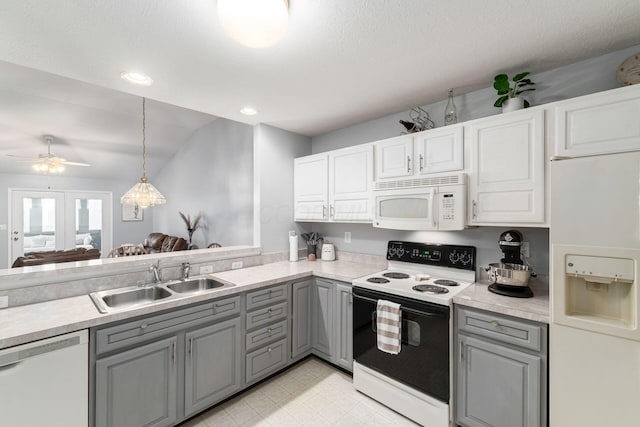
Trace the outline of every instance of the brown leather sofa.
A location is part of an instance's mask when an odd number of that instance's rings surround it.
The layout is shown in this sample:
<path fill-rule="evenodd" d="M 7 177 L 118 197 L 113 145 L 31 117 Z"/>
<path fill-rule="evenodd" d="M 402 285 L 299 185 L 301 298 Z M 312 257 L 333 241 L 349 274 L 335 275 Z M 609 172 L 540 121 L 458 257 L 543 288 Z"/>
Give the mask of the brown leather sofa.
<path fill-rule="evenodd" d="M 54 263 L 58 263 L 87 260 L 100 258 L 100 251 L 96 249 L 74 248 L 75 249 L 34 252 L 28 254 L 17 258 L 12 265 L 12 268 L 17 267 L 24 267 L 40 265 Z"/>
<path fill-rule="evenodd" d="M 174 236 L 170 236 L 163 233 L 151 233 L 146 240 L 144 247 L 148 253 L 170 252 L 186 250 L 188 245 L 186 239 Z"/>

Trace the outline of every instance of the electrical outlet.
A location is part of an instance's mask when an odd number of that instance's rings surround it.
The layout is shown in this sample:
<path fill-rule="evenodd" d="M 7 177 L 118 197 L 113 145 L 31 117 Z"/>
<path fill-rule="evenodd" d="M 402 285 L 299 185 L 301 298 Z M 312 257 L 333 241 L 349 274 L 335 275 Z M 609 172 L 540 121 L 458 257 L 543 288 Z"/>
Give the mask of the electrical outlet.
<path fill-rule="evenodd" d="M 4 308 L 8 307 L 8 296 L 0 296 L 0 308 Z"/>
<path fill-rule="evenodd" d="M 243 261 L 235 261 L 237 262 L 232 262 L 231 267 L 233 269 L 239 269 L 243 267 Z"/>
<path fill-rule="evenodd" d="M 530 257 L 530 251 L 529 242 L 522 242 L 521 248 L 520 251 L 523 257 L 524 256 L 526 258 Z"/>
<path fill-rule="evenodd" d="M 344 239 L 345 243 L 351 243 L 351 232 L 347 232 L 349 231 L 345 232 L 345 234 Z"/>
<path fill-rule="evenodd" d="M 208 274 L 213 273 L 213 266 L 209 265 L 205 265 L 207 266 L 201 266 L 199 270 L 199 274 L 201 275 L 204 274 Z"/>

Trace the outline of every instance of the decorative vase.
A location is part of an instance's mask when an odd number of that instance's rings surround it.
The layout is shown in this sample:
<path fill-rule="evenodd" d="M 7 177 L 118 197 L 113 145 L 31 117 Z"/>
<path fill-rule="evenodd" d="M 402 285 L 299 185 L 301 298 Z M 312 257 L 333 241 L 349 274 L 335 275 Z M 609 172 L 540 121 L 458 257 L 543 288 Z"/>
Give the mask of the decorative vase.
<path fill-rule="evenodd" d="M 504 113 L 519 110 L 524 108 L 524 102 L 523 98 L 519 97 L 514 97 L 516 98 L 507 98 L 502 105 L 502 112 Z"/>

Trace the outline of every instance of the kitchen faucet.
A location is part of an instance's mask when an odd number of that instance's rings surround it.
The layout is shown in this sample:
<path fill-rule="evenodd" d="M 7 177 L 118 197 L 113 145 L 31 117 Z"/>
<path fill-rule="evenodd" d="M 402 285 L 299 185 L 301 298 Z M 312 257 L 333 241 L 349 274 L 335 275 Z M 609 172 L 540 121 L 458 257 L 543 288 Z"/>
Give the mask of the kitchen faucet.
<path fill-rule="evenodd" d="M 150 272 L 152 272 L 154 281 L 156 283 L 160 283 L 162 280 L 159 264 L 160 264 L 160 260 L 158 259 L 155 264 L 152 264 L 149 269 Z"/>
<path fill-rule="evenodd" d="M 188 262 L 183 262 L 181 265 L 182 277 L 181 275 L 182 280 L 185 280 L 189 278 L 189 274 L 191 267 L 190 263 Z"/>

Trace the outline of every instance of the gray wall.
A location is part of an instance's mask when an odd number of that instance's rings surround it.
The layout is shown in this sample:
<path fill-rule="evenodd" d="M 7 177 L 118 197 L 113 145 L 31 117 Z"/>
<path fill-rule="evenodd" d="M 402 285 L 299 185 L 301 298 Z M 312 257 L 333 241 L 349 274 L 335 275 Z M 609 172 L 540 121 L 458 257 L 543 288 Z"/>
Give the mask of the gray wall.
<path fill-rule="evenodd" d="M 120 197 L 135 183 L 116 180 L 108 180 L 86 179 L 67 176 L 0 174 L 0 193 L 5 195 L 0 198 L 0 224 L 9 224 L 8 199 L 8 189 L 13 188 L 47 190 L 74 190 L 111 191 L 113 198 L 113 242 L 114 246 L 124 243 L 134 243 L 141 242 L 153 229 L 151 216 L 145 215 L 143 222 L 122 222 L 121 217 Z M 0 230 L 0 268 L 8 268 L 8 240 L 9 230 Z M 107 255 L 103 253 L 103 258 Z"/>
<path fill-rule="evenodd" d="M 256 226 L 260 228 L 258 235 L 260 244 L 264 253 L 288 250 L 288 230 L 294 230 L 300 235 L 300 224 L 294 222 L 293 213 L 293 159 L 299 157 L 311 154 L 311 139 L 307 137 L 262 124 L 254 127 L 254 146 L 256 183 L 257 191 L 255 202 Z"/>
<path fill-rule="evenodd" d="M 384 255 L 388 239 L 440 243 L 452 243 L 472 245 L 478 248 L 478 266 L 485 266 L 489 263 L 499 261 L 501 254 L 497 245 L 498 237 L 508 227 L 484 227 L 454 232 L 406 232 L 376 229 L 369 225 L 319 224 L 303 224 L 307 231 L 318 231 L 336 244 L 339 250 Z M 531 76 L 537 89 L 526 97 L 533 106 L 615 88 L 620 86 L 615 77 L 616 69 L 626 58 L 640 50 L 640 45 Z M 397 121 L 409 118 L 409 110 L 320 135 L 312 138 L 312 153 L 318 153 L 396 136 L 404 129 Z M 454 99 L 457 109 L 459 122 L 501 113 L 493 104 L 497 96 L 492 86 L 472 93 L 456 95 Z M 522 228 L 521 231 L 531 247 L 531 262 L 540 274 L 548 274 L 548 229 L 538 228 Z M 447 99 L 423 107 L 438 127 L 443 126 L 443 115 Z M 344 243 L 344 231 L 352 232 L 352 243 Z"/>
<path fill-rule="evenodd" d="M 224 119 L 219 119 L 199 129 L 185 142 L 183 147 L 150 181 L 167 199 L 167 204 L 152 208 L 154 231 L 187 238 L 186 226 L 180 217 L 179 212 L 195 217 L 200 211 L 203 215 L 200 228 L 194 233 L 193 242 L 201 249 L 213 242 L 218 242 L 224 246 L 237 245 L 251 245 L 253 241 L 253 131 L 251 126 Z"/>

